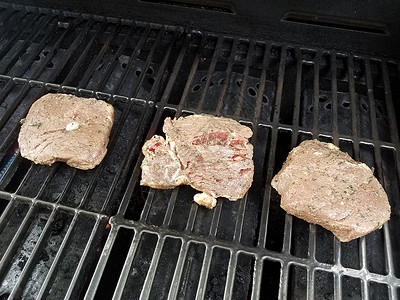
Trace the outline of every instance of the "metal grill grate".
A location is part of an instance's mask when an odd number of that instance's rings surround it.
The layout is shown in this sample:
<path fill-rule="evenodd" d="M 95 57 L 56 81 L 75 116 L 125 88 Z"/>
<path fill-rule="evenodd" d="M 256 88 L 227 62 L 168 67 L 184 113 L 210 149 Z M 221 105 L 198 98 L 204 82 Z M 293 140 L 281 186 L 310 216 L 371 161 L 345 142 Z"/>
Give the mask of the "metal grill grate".
<path fill-rule="evenodd" d="M 398 299 L 400 286 L 400 240 L 396 232 L 400 225 L 399 157 L 400 71 L 398 62 L 390 60 L 246 39 L 159 25 L 5 4 L 0 4 L 0 209 L 0 299 L 38 298 L 137 299 L 263 299 L 267 297 L 295 299 Z M 214 211 L 192 204 L 194 190 L 186 185 L 169 191 L 139 187 L 141 155 L 139 150 L 145 139 L 160 131 L 165 117 L 202 113 L 231 117 L 252 128 L 254 135 L 251 141 L 254 146 L 255 176 L 253 185 L 244 199 L 236 202 L 220 200 Z M 348 243 L 340 243 L 330 232 L 288 215 L 279 207 L 280 197 L 270 186 L 271 177 L 279 170 L 289 151 L 303 140 L 313 138 L 333 142 L 356 159 L 369 165 L 388 193 L 393 212 L 389 224 L 367 236 Z M 114 105 L 116 113 L 107 156 L 98 167 L 90 171 L 80 171 L 58 163 L 51 167 L 36 165 L 20 157 L 17 142 L 20 119 L 24 117 L 33 101 L 46 92 L 64 92 L 106 100 Z"/>

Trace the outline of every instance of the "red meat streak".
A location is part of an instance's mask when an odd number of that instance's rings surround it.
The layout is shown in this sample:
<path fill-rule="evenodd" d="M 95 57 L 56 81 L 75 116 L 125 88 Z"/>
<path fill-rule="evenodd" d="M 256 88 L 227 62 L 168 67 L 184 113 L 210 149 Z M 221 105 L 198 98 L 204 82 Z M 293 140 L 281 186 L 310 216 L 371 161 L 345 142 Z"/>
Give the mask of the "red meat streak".
<path fill-rule="evenodd" d="M 211 133 L 197 136 L 195 136 L 192 142 L 192 145 L 200 145 L 204 144 L 209 145 L 225 145 L 227 141 L 229 134 L 228 132 L 215 132 Z"/>

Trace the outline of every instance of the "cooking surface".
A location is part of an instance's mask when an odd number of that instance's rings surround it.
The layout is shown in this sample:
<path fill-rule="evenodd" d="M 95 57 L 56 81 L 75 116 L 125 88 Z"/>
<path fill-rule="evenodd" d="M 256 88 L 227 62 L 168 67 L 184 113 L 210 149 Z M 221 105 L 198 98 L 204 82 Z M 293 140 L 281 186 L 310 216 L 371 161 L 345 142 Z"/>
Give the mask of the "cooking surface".
<path fill-rule="evenodd" d="M 390 60 L 240 38 L 176 27 L 0 4 L 0 191 L 0 299 L 88 298 L 142 299 L 192 299 L 263 299 L 267 297 L 323 299 L 397 299 L 400 293 L 399 182 L 400 169 L 398 123 L 400 112 L 399 68 L 397 62 Z M 213 211 L 192 202 L 195 189 L 185 186 L 169 190 L 155 190 L 140 186 L 141 147 L 146 139 L 160 133 L 165 117 L 204 113 L 234 118 L 253 130 L 255 173 L 253 185 L 244 199 L 233 203 L 221 198 Z M 271 179 L 279 170 L 289 151 L 303 140 L 313 138 L 333 142 L 353 157 L 371 167 L 388 194 L 392 209 L 391 220 L 381 229 L 350 243 L 340 243 L 330 232 L 288 215 L 279 207 L 280 198 L 270 185 Z M 115 107 L 115 120 L 106 157 L 97 168 L 83 172 L 58 162 L 51 167 L 37 165 L 19 156 L 16 142 L 20 126 L 19 122 L 34 101 L 47 92 L 62 92 L 105 100 Z"/>

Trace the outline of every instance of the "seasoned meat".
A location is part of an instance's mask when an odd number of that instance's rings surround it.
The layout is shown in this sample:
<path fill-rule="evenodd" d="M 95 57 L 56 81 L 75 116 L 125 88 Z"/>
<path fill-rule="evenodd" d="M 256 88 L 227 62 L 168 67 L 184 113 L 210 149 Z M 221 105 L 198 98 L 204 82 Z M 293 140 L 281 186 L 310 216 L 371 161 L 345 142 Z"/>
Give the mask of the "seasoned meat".
<path fill-rule="evenodd" d="M 113 124 L 114 110 L 112 106 L 103 101 L 92 98 L 82 98 L 71 95 L 61 94 L 47 94 L 33 103 L 26 117 L 22 122 L 21 130 L 18 139 L 21 155 L 26 158 L 33 161 L 38 164 L 50 165 L 57 161 L 65 162 L 69 165 L 76 168 L 85 170 L 93 168 L 100 163 L 106 154 L 109 135 Z"/>
<path fill-rule="evenodd" d="M 171 150 L 163 137 L 155 135 L 149 140 L 148 140 L 142 150 L 146 158 L 142 161 L 142 174 L 141 185 L 146 185 L 161 189 L 170 189 L 182 184 L 188 184 L 188 180 L 185 172 L 181 169 L 180 162 L 175 153 Z"/>
<path fill-rule="evenodd" d="M 271 184 L 281 196 L 281 207 L 289 213 L 312 223 L 318 224 L 331 231 L 343 243 L 367 234 L 382 226 L 390 217 L 391 210 L 386 193 L 367 165 L 353 160 L 348 154 L 341 151 L 334 144 L 319 142 L 317 139 L 303 142 L 290 152 L 287 159 L 279 173 L 274 177 Z"/>
<path fill-rule="evenodd" d="M 224 197 L 234 201 L 243 197 L 251 185 L 254 171 L 253 156 L 253 147 L 248 140 L 252 135 L 252 130 L 231 119 L 207 116 L 194 115 L 173 120 L 168 117 L 164 123 L 163 130 L 166 135 L 166 142 L 160 137 L 153 138 L 145 143 L 143 150 L 145 157 L 142 166 L 142 177 L 141 184 L 157 188 L 170 188 L 182 184 L 188 184 L 205 194 L 195 195 L 195 201 L 201 205 L 211 208 L 215 206 L 217 197 Z M 180 164 L 177 169 L 177 160 Z"/>

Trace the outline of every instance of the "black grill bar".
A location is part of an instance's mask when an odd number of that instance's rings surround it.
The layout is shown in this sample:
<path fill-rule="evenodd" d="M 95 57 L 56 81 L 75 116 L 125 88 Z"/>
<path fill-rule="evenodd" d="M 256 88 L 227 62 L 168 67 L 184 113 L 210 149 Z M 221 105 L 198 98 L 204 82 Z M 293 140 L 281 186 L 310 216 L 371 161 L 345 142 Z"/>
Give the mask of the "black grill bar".
<path fill-rule="evenodd" d="M 159 89 L 159 87 L 162 81 L 162 77 L 165 76 L 164 71 L 166 68 L 167 63 L 170 57 L 172 50 L 173 47 L 176 42 L 177 37 L 177 33 L 178 32 L 174 31 L 174 36 L 171 42 L 170 43 L 162 62 L 160 66 L 160 69 L 156 76 L 154 80 L 154 84 L 151 89 L 148 99 L 150 101 L 155 101 L 156 93 Z M 141 85 L 143 81 L 144 76 L 140 81 L 140 85 Z M 137 93 L 135 97 L 138 97 Z M 144 71 L 143 69 L 143 75 L 144 73 L 145 69 Z M 148 68 L 148 66 L 145 67 Z"/>
<path fill-rule="evenodd" d="M 168 100 L 170 96 L 171 91 L 176 81 L 179 71 L 182 66 L 183 61 L 185 55 L 188 50 L 189 44 L 191 39 L 191 35 L 186 35 L 185 40 L 185 41 L 178 56 L 172 72 L 170 76 L 167 84 L 163 94 L 160 100 L 160 102 L 164 105 Z M 154 101 L 154 96 L 153 94 L 150 96 L 150 100 Z"/>
<path fill-rule="evenodd" d="M 396 118 L 395 110 L 393 104 L 393 99 L 388 72 L 387 63 L 386 59 L 381 62 L 382 66 L 382 72 L 385 94 L 385 98 L 390 128 L 391 135 L 390 135 L 395 145 L 399 146 L 399 137 L 397 125 L 396 121 L 397 117 Z"/>
<path fill-rule="evenodd" d="M 151 26 L 146 26 L 146 28 L 145 33 L 141 36 L 140 40 L 137 44 L 130 58 L 126 68 L 120 80 L 115 88 L 115 93 L 119 95 L 121 87 L 125 81 L 129 72 L 132 68 L 133 65 L 139 54 L 142 47 L 146 40 L 146 39 L 150 33 L 151 28 L 149 27 Z"/>
<path fill-rule="evenodd" d="M 230 258 L 227 273 L 227 277 L 225 285 L 224 295 L 224 299 L 227 300 L 232 299 L 232 295 L 234 283 L 234 278 L 236 270 L 237 264 L 237 258 L 238 254 L 233 252 L 234 251 L 230 251 Z"/>
<path fill-rule="evenodd" d="M 220 116 L 223 103 L 223 100 L 226 93 L 228 87 L 228 83 L 231 75 L 235 57 L 237 46 L 238 48 L 239 40 L 235 39 L 232 46 L 231 51 L 228 62 L 228 66 L 227 66 L 225 79 L 223 87 L 221 93 L 219 97 L 217 106 L 216 111 L 218 116 Z"/>
<path fill-rule="evenodd" d="M 78 87 L 79 88 L 86 87 L 91 76 L 95 70 L 95 69 L 106 52 L 117 32 L 117 25 L 114 25 L 112 30 L 100 51 L 96 57 L 92 62 L 83 76 L 81 81 L 79 82 Z"/>
<path fill-rule="evenodd" d="M 30 220 L 34 214 L 36 212 L 37 208 L 36 206 L 31 206 L 22 223 L 17 232 L 12 240 L 0 262 L 0 278 L 3 278 L 8 266 L 24 236 L 30 224 L 29 223 Z"/>
<path fill-rule="evenodd" d="M 179 192 L 179 187 L 175 188 L 177 189 L 174 189 L 171 195 L 170 200 L 168 203 L 168 204 L 165 215 L 163 220 L 163 224 L 164 226 L 168 226 L 170 224 L 177 197 Z"/>
<path fill-rule="evenodd" d="M 61 257 L 64 256 L 65 251 L 70 240 L 73 232 L 75 230 L 75 226 L 78 218 L 78 214 L 75 214 L 70 224 L 67 232 L 63 240 L 59 250 L 56 255 L 52 264 L 48 272 L 40 290 L 39 291 L 37 297 L 37 299 L 44 299 L 48 290 L 50 287 L 50 283 L 54 276 L 56 269 L 59 264 Z"/>
<path fill-rule="evenodd" d="M 245 66 L 243 73 L 243 79 L 241 85 L 240 91 L 238 97 L 237 95 L 238 100 L 236 106 L 235 112 L 234 114 L 235 116 L 240 115 L 241 110 L 243 107 L 244 96 L 247 85 L 248 78 L 249 74 L 249 70 L 251 62 L 251 56 L 254 51 L 254 41 L 250 41 L 249 46 L 249 50 L 248 48 Z"/>
<path fill-rule="evenodd" d="M 196 56 L 192 65 L 190 72 L 188 76 L 188 80 L 187 81 L 180 100 L 176 115 L 179 116 L 182 112 L 183 106 L 183 102 L 184 102 L 189 90 L 190 86 L 192 82 L 200 60 L 201 52 L 199 52 Z M 203 46 L 199 49 L 203 49 L 204 46 L 206 42 L 207 37 L 203 35 L 201 45 Z M 216 54 L 216 52 L 218 51 L 214 50 Z M 220 37 L 219 40 L 221 39 Z"/>
<path fill-rule="evenodd" d="M 56 31 L 57 28 L 54 16 L 48 15 L 43 21 L 41 25 L 38 29 L 36 33 L 34 34 L 30 40 L 26 40 L 15 49 L 12 49 L 16 46 L 6 50 L 15 50 L 10 52 L 3 56 L 3 58 L 0 63 L 0 74 L 9 73 L 11 66 L 11 64 L 16 62 L 21 54 L 24 48 L 28 45 L 39 36 L 42 31 L 46 32 L 45 36 L 42 38 L 37 48 L 41 50 L 44 46 L 49 37 Z M 28 61 L 32 61 L 37 54 L 31 53 Z M 28 66 L 25 65 L 25 69 L 26 68 L 30 67 Z"/>
<path fill-rule="evenodd" d="M 133 95 L 136 96 L 138 96 L 137 95 L 139 88 L 142 84 L 145 77 L 145 71 L 149 68 L 152 58 L 157 47 L 158 47 L 162 37 L 164 35 L 165 31 L 165 27 L 162 27 L 158 34 L 156 39 L 155 40 L 153 45 L 150 50 L 149 54 L 145 63 L 144 68 L 139 77 L 138 84 L 133 91 Z"/>
<path fill-rule="evenodd" d="M 333 143 L 337 145 L 339 141 L 338 136 L 339 131 L 338 124 L 338 106 L 337 85 L 337 70 L 336 57 L 336 53 L 331 53 L 330 58 L 331 70 L 331 74 L 332 80 L 331 80 L 332 102 L 332 129 Z"/>
<path fill-rule="evenodd" d="M 368 91 L 368 95 L 370 106 L 372 129 L 372 135 L 375 141 L 375 145 L 379 145 L 379 139 L 377 126 L 376 119 L 376 113 L 373 90 L 373 85 L 371 71 L 369 58 L 365 60 L 366 66 L 366 78 Z M 376 176 L 380 182 L 384 183 L 384 178 L 382 172 L 382 166 L 381 151 L 380 147 L 376 146 L 374 148 L 375 164 L 377 168 L 375 172 Z M 390 237 L 384 233 L 385 242 L 384 246 L 389 247 L 390 243 Z M 385 264 L 389 263 L 387 257 L 385 257 Z M 389 226 L 387 222 L 384 226 L 385 227 Z M 391 253 L 391 249 L 387 249 L 388 252 Z M 386 269 L 388 266 L 386 264 Z M 390 272 L 392 270 L 387 270 Z"/>
<path fill-rule="evenodd" d="M 118 227 L 113 225 L 109 236 L 105 244 L 102 257 L 100 259 L 95 271 L 91 280 L 88 288 L 85 294 L 85 299 L 93 299 L 98 288 L 102 274 L 103 274 L 107 261 L 108 261 L 112 246 L 113 245 L 117 237 Z M 133 256 L 129 256 L 127 257 L 132 257 L 133 259 Z"/>
<path fill-rule="evenodd" d="M 98 84 L 95 90 L 103 90 L 108 78 L 108 76 L 112 71 L 116 64 L 118 60 L 118 58 L 122 53 L 128 42 L 134 29 L 136 28 L 135 24 L 131 24 L 123 40 L 118 49 L 113 56 L 113 58 L 111 61 L 111 63 L 107 66 L 107 70 L 104 72 L 104 76 Z"/>
<path fill-rule="evenodd" d="M 124 157 L 122 161 L 123 161 L 123 165 L 130 165 L 135 153 L 139 151 L 140 151 L 140 147 L 138 147 L 137 143 L 136 143 L 140 134 L 139 130 L 140 131 L 141 129 L 145 128 L 145 124 L 147 120 L 151 117 L 151 110 L 147 109 L 145 113 L 142 116 L 139 122 L 139 124 L 136 128 L 129 143 L 128 147 L 132 149 L 129 153 L 129 150 Z M 118 172 L 114 178 L 113 182 L 102 207 L 101 212 L 105 212 L 108 204 L 109 204 L 112 195 L 122 174 L 123 169 L 119 169 Z"/>
<path fill-rule="evenodd" d="M 24 87 L 18 95 L 15 101 L 12 105 L 10 105 L 0 121 L 0 128 L 3 128 L 6 123 L 10 117 L 11 115 L 20 104 L 22 101 L 28 90 L 28 85 L 25 85 Z M 0 147 L 0 151 L 3 151 L 6 147 L 10 145 L 10 143 L 9 139 L 11 135 L 11 133 L 4 141 L 1 145 Z"/>
<path fill-rule="evenodd" d="M 360 238 L 360 262 L 361 270 L 367 271 L 367 250 L 365 237 L 361 237 L 363 238 Z M 362 292 L 363 298 L 367 298 L 368 300 L 368 281 L 366 280 L 361 280 L 362 286 Z"/>
<path fill-rule="evenodd" d="M 357 121 L 359 116 L 358 114 L 358 110 L 356 106 L 355 84 L 354 79 L 354 70 L 353 61 L 352 57 L 349 56 L 347 59 L 348 68 L 349 88 L 350 103 L 351 107 L 352 128 L 352 132 L 354 144 L 353 143 L 354 149 L 354 158 L 359 161 L 359 152 L 360 154 L 359 145 L 359 134 L 358 130 Z"/>
<path fill-rule="evenodd" d="M 17 282 L 15 286 L 10 294 L 9 299 L 19 298 L 23 288 L 33 268 L 35 263 L 36 263 L 36 259 L 43 247 L 43 244 L 47 236 L 49 235 L 52 221 L 56 215 L 56 211 L 54 209 L 50 215 L 49 219 L 48 219 L 44 228 L 29 258 L 25 265 Z"/>
<path fill-rule="evenodd" d="M 314 86 L 313 85 L 314 90 L 313 99 L 313 122 L 312 129 L 313 137 L 317 137 L 318 129 L 318 119 L 319 112 L 318 108 L 319 96 L 319 82 L 320 78 L 319 77 L 320 61 L 322 57 L 322 52 L 318 51 L 315 58 L 314 63 L 314 78 L 313 82 Z"/>
<path fill-rule="evenodd" d="M 130 246 L 129 251 L 119 278 L 117 286 L 114 293 L 113 298 L 114 299 L 116 300 L 121 299 L 123 290 L 126 283 L 127 277 L 129 276 L 129 272 L 134 259 L 134 254 L 136 253 L 139 243 L 140 240 L 142 236 L 141 234 L 135 234 Z"/>
<path fill-rule="evenodd" d="M 35 22 L 39 20 L 39 18 L 43 17 L 44 16 L 40 14 L 36 14 L 31 16 L 29 21 L 24 20 L 23 27 L 24 28 L 19 28 L 11 39 L 7 40 L 9 41 L 3 44 L 0 53 L 0 57 L 3 57 L 7 50 L 9 49 L 10 45 L 13 45 L 25 30 L 31 27 Z M 9 30 L 8 26 L 3 26 L 3 30 L 1 30 L 0 35 L 0 36 L 4 36 Z"/>
<path fill-rule="evenodd" d="M 184 264 L 185 260 L 187 256 L 187 253 L 189 249 L 189 243 L 183 243 L 181 247 L 180 255 L 176 264 L 177 266 L 175 270 L 174 275 L 172 281 L 172 285 L 168 295 L 168 299 L 176 299 L 178 295 L 179 284 L 181 281 Z"/>
<path fill-rule="evenodd" d="M 196 300 L 204 299 L 205 298 L 206 286 L 210 267 L 211 263 L 212 253 L 213 255 L 213 249 L 210 245 L 206 244 L 205 251 L 205 255 L 204 257 L 199 280 L 198 287 L 196 295 Z M 215 209 L 218 207 L 214 208 Z"/>
<path fill-rule="evenodd" d="M 106 27 L 106 23 L 103 23 L 97 30 L 95 34 L 92 37 L 87 44 L 87 45 L 80 56 L 67 76 L 64 80 L 62 84 L 64 86 L 68 85 L 76 74 L 77 70 L 86 58 L 88 52 L 92 46 L 95 41 L 99 36 L 104 31 Z"/>
<path fill-rule="evenodd" d="M 151 289 L 158 264 L 163 246 L 165 241 L 165 238 L 160 238 L 162 239 L 158 239 L 154 252 L 151 264 L 148 271 L 146 278 L 143 284 L 142 293 L 141 291 L 140 298 L 143 299 L 149 299 Z"/>
<path fill-rule="evenodd" d="M 76 299 L 78 295 L 78 291 L 76 290 L 79 286 L 77 283 L 78 280 L 82 280 L 82 270 L 84 267 L 84 263 L 89 253 L 93 253 L 94 252 L 90 251 L 93 246 L 95 237 L 97 236 L 97 232 L 99 229 L 100 225 L 104 225 L 104 223 L 102 223 L 100 218 L 97 218 L 94 228 L 93 228 L 90 236 L 83 253 L 70 284 L 64 299 Z"/>
<path fill-rule="evenodd" d="M 201 109 L 203 105 L 208 89 L 210 85 L 212 76 L 215 70 L 215 69 L 220 53 L 223 40 L 223 37 L 219 36 L 214 51 L 209 68 L 208 69 L 206 80 L 203 86 L 201 95 L 200 100 L 197 106 L 197 109 Z M 192 80 L 187 81 L 187 86 L 186 93 L 183 94 L 181 102 L 184 102 L 185 99 L 188 91 L 188 89 L 192 81 Z M 198 59 L 195 64 L 192 65 L 197 67 L 196 68 L 197 70 L 199 61 Z M 231 51 L 234 52 L 235 48 L 233 47 Z M 193 76 L 194 72 L 190 74 Z"/>

